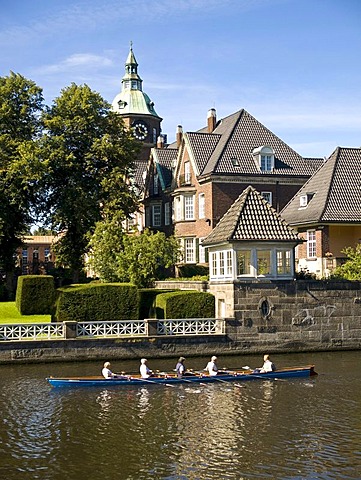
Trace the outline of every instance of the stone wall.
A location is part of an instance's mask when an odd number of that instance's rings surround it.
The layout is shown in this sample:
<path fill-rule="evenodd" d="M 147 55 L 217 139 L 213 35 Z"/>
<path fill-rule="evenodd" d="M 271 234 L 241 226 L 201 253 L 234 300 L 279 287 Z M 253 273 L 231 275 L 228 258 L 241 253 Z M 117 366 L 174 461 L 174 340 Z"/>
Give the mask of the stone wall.
<path fill-rule="evenodd" d="M 265 351 L 274 352 L 343 349 L 359 349 L 361 345 L 361 289 L 360 282 L 304 281 L 271 281 L 269 282 L 242 282 L 226 285 L 210 283 L 210 293 L 214 294 L 217 302 L 225 297 L 227 310 L 233 303 L 233 315 L 229 315 L 226 324 L 227 337 L 241 353 Z"/>

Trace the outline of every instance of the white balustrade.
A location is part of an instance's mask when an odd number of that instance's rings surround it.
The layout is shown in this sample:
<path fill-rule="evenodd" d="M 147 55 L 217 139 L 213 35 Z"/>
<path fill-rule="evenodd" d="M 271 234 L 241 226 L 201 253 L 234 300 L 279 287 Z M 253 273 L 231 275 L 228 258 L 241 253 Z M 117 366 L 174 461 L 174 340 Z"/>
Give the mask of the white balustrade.
<path fill-rule="evenodd" d="M 60 339 L 65 338 L 65 328 L 63 324 L 51 323 L 37 323 L 35 324 L 0 324 L 0 341 L 13 341 L 36 340 L 41 340 Z"/>
<path fill-rule="evenodd" d="M 223 319 L 203 318 L 193 318 L 189 319 L 170 319 L 158 320 L 157 325 L 157 335 L 199 335 L 222 334 L 224 329 L 224 323 Z"/>
<path fill-rule="evenodd" d="M 131 336 L 147 336 L 147 323 L 143 320 L 125 320 L 123 321 L 92 322 L 78 322 L 76 328 L 76 337 L 108 337 Z"/>

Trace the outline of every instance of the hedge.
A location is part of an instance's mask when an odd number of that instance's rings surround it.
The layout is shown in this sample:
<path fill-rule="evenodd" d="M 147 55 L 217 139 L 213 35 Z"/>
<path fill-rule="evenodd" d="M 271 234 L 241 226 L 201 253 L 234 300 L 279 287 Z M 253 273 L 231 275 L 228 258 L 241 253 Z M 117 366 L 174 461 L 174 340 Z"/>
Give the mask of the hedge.
<path fill-rule="evenodd" d="M 49 275 L 25 275 L 19 277 L 18 280 L 16 294 L 16 306 L 21 315 L 41 315 L 52 314 L 54 306 L 55 293 L 54 278 Z"/>
<path fill-rule="evenodd" d="M 96 284 L 73 285 L 58 289 L 58 297 L 56 303 L 56 311 L 55 316 L 57 321 L 103 321 L 136 320 L 139 318 L 139 299 L 138 290 L 135 285 L 122 283 L 100 283 Z"/>
<path fill-rule="evenodd" d="M 213 295 L 205 292 L 191 291 L 175 291 L 177 292 L 164 293 L 157 296 L 155 301 L 156 303 L 156 314 L 157 318 L 164 318 L 168 319 L 181 318 L 215 318 L 215 299 Z"/>

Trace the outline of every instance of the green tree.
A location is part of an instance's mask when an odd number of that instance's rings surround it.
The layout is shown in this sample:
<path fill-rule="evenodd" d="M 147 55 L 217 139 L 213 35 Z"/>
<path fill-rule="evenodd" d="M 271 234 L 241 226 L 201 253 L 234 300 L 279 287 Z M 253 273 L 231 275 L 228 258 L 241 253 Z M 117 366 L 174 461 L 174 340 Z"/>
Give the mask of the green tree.
<path fill-rule="evenodd" d="M 124 220 L 124 217 L 120 215 L 116 215 L 109 219 L 97 222 L 94 232 L 91 236 L 88 247 L 89 247 L 89 256 L 88 265 L 101 280 L 105 282 L 115 282 L 119 280 L 117 269 L 117 256 L 123 249 L 124 230 L 122 224 Z"/>
<path fill-rule="evenodd" d="M 87 252 L 89 234 L 93 232 L 96 224 L 108 212 L 121 212 L 125 217 L 135 210 L 137 203 L 136 195 L 129 182 L 132 175 L 132 166 L 138 152 L 139 144 L 125 127 L 121 117 L 113 112 L 109 104 L 97 93 L 93 91 L 86 85 L 79 86 L 73 84 L 63 90 L 43 117 L 45 132 L 39 143 L 39 153 L 42 165 L 44 194 L 41 207 L 47 216 L 46 221 L 50 228 L 60 233 L 54 248 L 58 263 L 70 268 L 73 273 L 73 281 L 77 282 L 84 265 L 84 256 Z"/>
<path fill-rule="evenodd" d="M 8 288 L 11 292 L 14 286 L 13 281 L 15 265 L 13 256 L 17 248 L 22 245 L 22 236 L 28 233 L 32 222 L 32 209 L 37 200 L 37 171 L 35 167 L 35 158 L 30 154 L 32 142 L 39 135 L 41 127 L 40 114 L 43 108 L 43 102 L 42 89 L 33 82 L 18 74 L 11 72 L 9 76 L 0 78 L 0 260 L 1 268 L 5 271 Z"/>
<path fill-rule="evenodd" d="M 120 281 L 128 281 L 140 287 L 150 287 L 156 279 L 161 279 L 165 269 L 174 265 L 180 259 L 180 247 L 178 241 L 173 237 L 167 237 L 161 232 L 153 233 L 147 229 L 142 234 L 123 237 L 123 250 L 116 255 L 117 270 L 117 274 Z"/>
<path fill-rule="evenodd" d="M 361 280 L 361 244 L 357 244 L 355 248 L 347 247 L 341 252 L 345 254 L 347 259 L 345 263 L 336 268 L 333 272 L 332 277 L 341 278 L 348 280 Z"/>

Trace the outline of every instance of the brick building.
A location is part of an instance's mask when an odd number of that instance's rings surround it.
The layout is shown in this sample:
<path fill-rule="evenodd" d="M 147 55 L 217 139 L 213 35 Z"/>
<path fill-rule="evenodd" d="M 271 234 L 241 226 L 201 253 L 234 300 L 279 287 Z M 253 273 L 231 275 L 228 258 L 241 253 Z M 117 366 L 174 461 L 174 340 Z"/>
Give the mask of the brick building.
<path fill-rule="evenodd" d="M 180 125 L 177 130 L 176 142 L 164 148 L 152 148 L 144 199 L 145 209 L 151 212 L 156 204 L 157 217 L 150 213 L 145 217 L 146 226 L 155 228 L 172 230 L 181 243 L 184 253 L 183 264 L 207 265 L 208 259 L 201 242 L 212 230 L 244 189 L 251 185 L 279 212 L 314 173 L 322 163 L 322 159 L 306 159 L 301 156 L 243 109 L 227 117 L 217 121 L 215 109 L 210 109 L 207 116 L 207 126 L 196 132 L 184 132 Z M 169 224 L 169 211 L 172 211 L 172 229 Z"/>
<path fill-rule="evenodd" d="M 296 229 L 305 242 L 296 248 L 296 259 L 299 271 L 304 270 L 316 275 L 320 278 L 329 276 L 337 265 L 345 260 L 345 256 L 341 251 L 346 247 L 352 247 L 361 242 L 361 197 L 360 193 L 361 181 L 361 148 L 344 148 L 338 147 L 318 171 L 305 184 L 283 210 L 281 214 L 290 225 Z"/>

